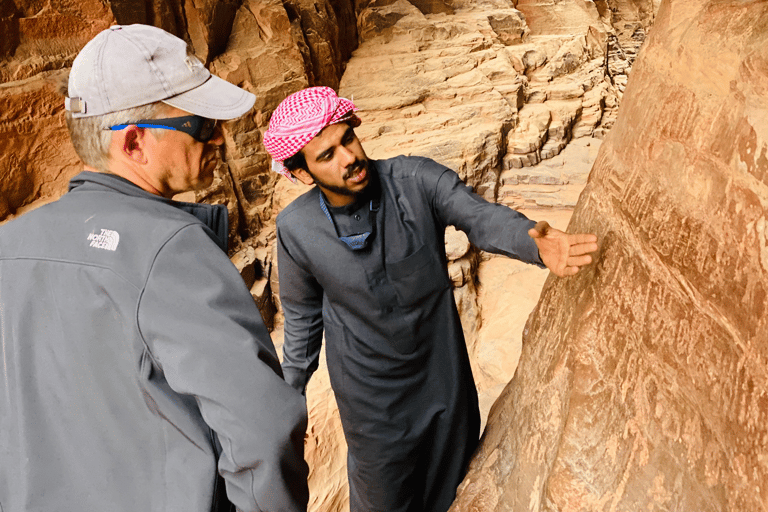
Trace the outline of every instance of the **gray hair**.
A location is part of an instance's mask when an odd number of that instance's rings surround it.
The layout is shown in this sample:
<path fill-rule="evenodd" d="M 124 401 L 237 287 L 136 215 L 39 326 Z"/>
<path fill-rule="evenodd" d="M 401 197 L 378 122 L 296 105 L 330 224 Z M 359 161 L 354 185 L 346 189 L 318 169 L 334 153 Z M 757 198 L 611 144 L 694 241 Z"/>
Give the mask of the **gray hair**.
<path fill-rule="evenodd" d="M 109 171 L 109 149 L 114 132 L 108 128 L 117 125 L 134 123 L 139 120 L 159 118 L 169 107 L 161 101 L 146 105 L 98 116 L 73 118 L 70 112 L 66 111 L 66 121 L 69 129 L 71 140 L 76 152 L 84 164 L 103 172 Z M 150 129 L 159 139 L 165 131 L 161 129 Z"/>

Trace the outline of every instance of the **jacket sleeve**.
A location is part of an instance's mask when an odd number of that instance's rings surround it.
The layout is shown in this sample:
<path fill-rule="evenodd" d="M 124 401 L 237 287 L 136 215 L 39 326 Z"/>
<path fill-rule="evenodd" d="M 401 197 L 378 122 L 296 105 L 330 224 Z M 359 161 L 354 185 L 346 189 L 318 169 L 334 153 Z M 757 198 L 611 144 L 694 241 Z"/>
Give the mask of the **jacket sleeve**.
<path fill-rule="evenodd" d="M 177 393 L 195 397 L 204 420 L 217 435 L 222 449 L 218 464 L 219 473 L 225 478 L 228 498 L 242 511 L 305 511 L 308 499 L 307 477 L 308 469 L 303 457 L 303 440 L 306 429 L 306 408 L 303 398 L 283 380 L 275 350 L 255 302 L 234 266 L 211 238 L 212 234 L 199 224 L 180 229 L 158 252 L 147 279 L 138 310 L 139 328 L 153 356 L 161 367 L 169 386 Z"/>
<path fill-rule="evenodd" d="M 476 246 L 485 251 L 500 254 L 543 267 L 535 241 L 528 234 L 528 230 L 536 224 L 524 215 L 506 206 L 488 202 L 473 192 L 459 177 L 455 172 L 429 160 L 425 161 L 420 174 L 431 196 L 432 208 L 445 225 L 452 225 L 466 233 L 470 241 Z"/>
<path fill-rule="evenodd" d="M 278 269 L 280 288 L 280 299 L 284 312 L 284 336 L 282 368 L 287 382 L 304 395 L 310 376 L 317 370 L 322 343 L 323 328 L 322 311 L 323 290 L 314 277 L 297 263 L 291 254 L 284 239 L 282 231 L 278 225 L 277 233 L 278 253 Z"/>

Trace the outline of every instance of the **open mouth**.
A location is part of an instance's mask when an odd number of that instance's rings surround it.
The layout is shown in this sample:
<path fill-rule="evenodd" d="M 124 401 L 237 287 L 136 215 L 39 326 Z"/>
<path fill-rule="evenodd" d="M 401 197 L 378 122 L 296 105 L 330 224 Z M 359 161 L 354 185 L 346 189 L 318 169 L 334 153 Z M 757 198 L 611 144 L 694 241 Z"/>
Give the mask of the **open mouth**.
<path fill-rule="evenodd" d="M 345 180 L 349 181 L 356 184 L 361 182 L 365 180 L 367 176 L 367 165 L 363 162 L 359 162 L 354 166 L 345 178 Z"/>
<path fill-rule="evenodd" d="M 367 175 L 366 169 L 363 166 L 363 168 L 358 169 L 357 174 L 354 174 L 347 180 L 353 183 L 359 183 L 366 179 Z"/>

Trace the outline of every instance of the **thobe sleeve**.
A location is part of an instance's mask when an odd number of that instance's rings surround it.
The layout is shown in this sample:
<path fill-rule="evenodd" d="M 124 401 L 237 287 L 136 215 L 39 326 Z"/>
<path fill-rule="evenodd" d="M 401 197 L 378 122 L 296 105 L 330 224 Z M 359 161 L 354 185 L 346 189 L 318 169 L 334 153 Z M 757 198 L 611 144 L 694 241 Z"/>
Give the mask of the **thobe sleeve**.
<path fill-rule="evenodd" d="M 433 210 L 444 225 L 452 225 L 466 233 L 470 241 L 479 248 L 488 252 L 505 255 L 544 268 L 535 242 L 528 234 L 528 230 L 536 224 L 524 215 L 506 206 L 488 202 L 473 192 L 459 177 L 455 172 L 428 160 L 425 170 L 421 175 L 430 194 Z"/>
<path fill-rule="evenodd" d="M 323 290 L 313 275 L 299 265 L 294 258 L 278 227 L 277 233 L 278 253 L 278 271 L 280 287 L 280 299 L 284 314 L 284 336 L 282 369 L 287 382 L 303 394 L 311 375 L 317 370 L 322 343 L 323 328 L 322 311 Z"/>
<path fill-rule="evenodd" d="M 276 352 L 253 299 L 236 269 L 203 227 L 193 225 L 184 228 L 170 239 L 158 253 L 150 271 L 138 308 L 138 324 L 148 348 L 172 390 L 181 395 L 193 396 L 207 425 L 217 434 L 222 450 L 218 463 L 219 473 L 225 478 L 228 498 L 242 511 L 305 511 L 308 499 L 307 477 L 308 469 L 303 457 L 303 440 L 307 420 L 304 399 L 282 379 Z"/>

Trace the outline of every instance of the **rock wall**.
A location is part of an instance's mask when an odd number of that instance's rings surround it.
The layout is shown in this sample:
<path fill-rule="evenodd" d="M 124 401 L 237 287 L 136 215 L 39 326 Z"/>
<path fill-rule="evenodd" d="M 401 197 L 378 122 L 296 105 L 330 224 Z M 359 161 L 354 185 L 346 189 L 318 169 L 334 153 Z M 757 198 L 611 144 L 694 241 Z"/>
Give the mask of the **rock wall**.
<path fill-rule="evenodd" d="M 72 61 L 79 49 L 96 34 L 113 23 L 113 16 L 103 3 L 94 0 L 66 5 L 48 2 L 14 2 L 6 0 L 0 3 L 0 30 L 2 34 L 0 46 L 0 156 L 0 181 L 2 188 L 0 195 L 0 220 L 24 211 L 24 207 L 35 200 L 48 201 L 64 192 L 67 180 L 79 171 L 81 165 L 71 146 L 62 114 L 64 104 L 51 84 Z"/>
<path fill-rule="evenodd" d="M 635 64 L 616 124 L 606 138 L 572 220 L 570 230 L 596 232 L 601 240 L 600 262 L 592 268 L 568 280 L 549 279 L 526 328 L 521 359 L 514 378 L 493 407 L 482 443 L 451 511 L 628 511 L 647 510 L 756 512 L 768 510 L 768 242 L 765 235 L 768 198 L 768 5 L 765 1 L 677 0 L 663 2 L 645 46 Z"/>

